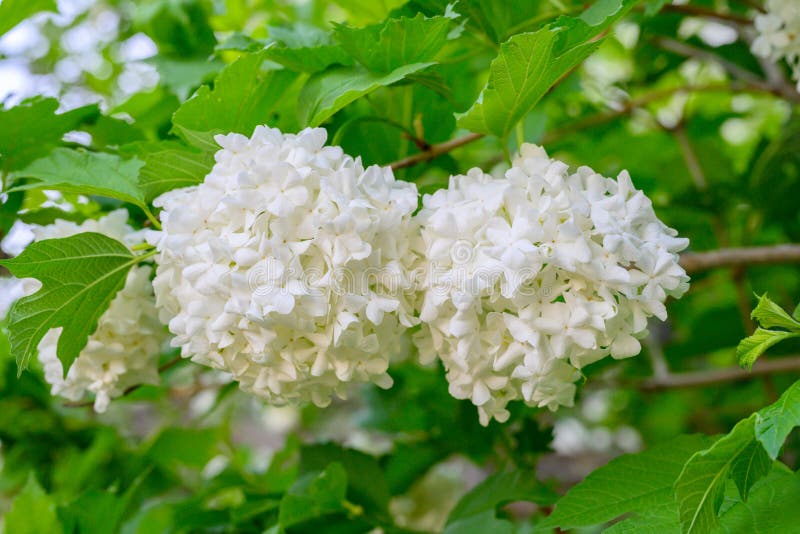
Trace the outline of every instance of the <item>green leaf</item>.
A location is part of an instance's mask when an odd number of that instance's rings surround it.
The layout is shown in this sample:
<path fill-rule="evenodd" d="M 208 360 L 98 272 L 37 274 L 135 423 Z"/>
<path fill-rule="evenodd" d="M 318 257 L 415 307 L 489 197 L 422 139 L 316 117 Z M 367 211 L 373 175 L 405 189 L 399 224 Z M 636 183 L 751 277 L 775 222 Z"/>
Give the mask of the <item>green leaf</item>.
<path fill-rule="evenodd" d="M 775 303 L 765 294 L 760 297 L 757 305 L 750 315 L 759 322 L 760 326 L 764 328 L 781 328 L 792 331 L 800 332 L 800 323 L 792 317 L 782 308 Z"/>
<path fill-rule="evenodd" d="M 51 328 L 64 327 L 57 344 L 57 353 L 65 374 L 86 344 L 89 336 L 96 328 L 98 320 L 116 294 L 124 285 L 128 271 L 138 261 L 125 246 L 111 238 L 95 233 L 82 233 L 68 238 L 45 240 L 31 244 L 16 258 L 0 261 L 16 278 L 37 278 L 43 285 L 35 294 L 16 301 L 9 313 L 10 343 L 20 372 L 28 366 L 29 361 L 36 353 L 39 342 Z"/>
<path fill-rule="evenodd" d="M 297 74 L 286 70 L 263 70 L 262 66 L 266 57 L 264 53 L 243 56 L 220 72 L 215 80 L 213 89 L 203 86 L 173 114 L 173 131 L 189 143 L 206 151 L 214 152 L 219 148 L 212 138 L 217 134 L 234 132 L 251 135 L 256 126 L 271 122 L 273 110 L 280 101 L 283 95 L 297 78 Z"/>
<path fill-rule="evenodd" d="M 660 504 L 673 499 L 673 486 L 685 463 L 695 452 L 708 446 L 710 439 L 704 436 L 691 435 L 678 437 L 673 440 L 643 452 L 619 457 L 593 472 L 558 501 L 552 514 L 542 523 L 543 527 L 558 527 L 566 529 L 605 523 L 627 513 L 636 512 L 646 512 Z"/>
<path fill-rule="evenodd" d="M 211 3 L 205 0 L 156 0 L 143 3 L 135 10 L 135 26 L 146 33 L 158 46 L 161 54 L 185 58 L 192 56 L 197 57 L 201 56 L 206 57 L 213 53 L 216 40 L 213 30 L 208 21 L 211 10 Z"/>
<path fill-rule="evenodd" d="M 800 521 L 800 478 L 784 467 L 780 466 L 773 469 L 768 476 L 759 481 L 753 488 L 751 498 L 746 502 L 738 502 L 720 516 L 720 528 L 719 532 L 731 534 L 749 533 L 770 534 L 783 534 L 796 531 Z"/>
<path fill-rule="evenodd" d="M 334 444 L 307 445 L 301 448 L 300 474 L 320 472 L 329 465 L 335 463 L 341 465 L 345 470 L 348 483 L 347 495 L 349 500 L 364 507 L 373 513 L 382 514 L 388 514 L 388 507 L 390 496 L 389 488 L 382 471 L 375 458 L 359 451 L 343 448 Z"/>
<path fill-rule="evenodd" d="M 352 65 L 353 61 L 340 46 L 334 43 L 331 34 L 320 29 L 306 24 L 298 23 L 289 28 L 279 27 L 269 27 L 270 37 L 276 41 L 264 51 L 268 59 L 295 71 L 312 73 L 321 71 L 332 65 L 338 64 L 348 66 Z"/>
<path fill-rule="evenodd" d="M 800 321 L 800 302 L 795 308 L 792 314 L 792 316 L 795 320 Z"/>
<path fill-rule="evenodd" d="M 487 511 L 494 513 L 497 507 L 515 501 L 528 501 L 543 505 L 551 504 L 556 500 L 557 496 L 554 492 L 537 481 L 534 472 L 513 471 L 505 473 L 498 473 L 489 477 L 462 497 L 448 517 L 448 524 L 467 518 L 482 514 Z"/>
<path fill-rule="evenodd" d="M 385 19 L 390 12 L 406 3 L 408 0 L 334 0 L 334 2 L 348 13 L 350 21 L 358 25 L 367 24 Z"/>
<path fill-rule="evenodd" d="M 742 340 L 737 347 L 737 355 L 740 365 L 750 369 L 758 358 L 767 350 L 774 345 L 784 340 L 800 336 L 800 333 L 783 331 L 767 330 L 758 327 L 752 335 Z"/>
<path fill-rule="evenodd" d="M 753 484 L 770 471 L 773 462 L 760 442 L 756 440 L 752 440 L 747 446 L 735 459 L 731 466 L 731 476 L 743 500 L 747 500 L 749 496 Z"/>
<path fill-rule="evenodd" d="M 551 25 L 535 32 L 515 35 L 501 45 L 499 55 L 491 62 L 489 79 L 473 106 L 467 112 L 457 115 L 459 126 L 478 133 L 492 134 L 504 140 L 519 121 L 533 109 L 536 104 L 558 80 L 569 72 L 599 47 L 599 41 L 591 41 L 594 37 L 630 10 L 637 0 L 602 0 L 595 4 L 578 19 L 562 17 Z"/>
<path fill-rule="evenodd" d="M 772 459 L 777 458 L 779 452 L 788 435 L 795 427 L 800 426 L 800 380 L 786 390 L 777 402 L 760 410 L 756 415 L 755 436 Z"/>
<path fill-rule="evenodd" d="M 470 534 L 481 533 L 504 534 L 514 534 L 514 525 L 508 520 L 497 518 L 493 510 L 487 510 L 479 514 L 464 517 L 447 524 L 442 534 Z"/>
<path fill-rule="evenodd" d="M 147 452 L 148 457 L 164 467 L 171 468 L 178 464 L 201 470 L 216 454 L 218 439 L 215 428 L 205 428 L 201 429 L 170 427 L 162 431 L 149 448 Z"/>
<path fill-rule="evenodd" d="M 225 63 L 219 60 L 213 60 L 206 57 L 192 58 L 180 58 L 158 55 L 146 61 L 155 67 L 158 72 L 161 85 L 169 89 L 181 100 L 185 100 L 191 92 L 203 83 L 212 79 L 221 70 L 225 67 Z"/>
<path fill-rule="evenodd" d="M 5 532 L 9 534 L 63 534 L 63 529 L 58 519 L 55 502 L 43 491 L 32 472 L 24 488 L 13 500 L 11 508 L 4 517 L 4 524 Z"/>
<path fill-rule="evenodd" d="M 755 415 L 739 422 L 730 433 L 718 440 L 710 447 L 693 455 L 685 465 L 675 484 L 675 497 L 678 504 L 681 525 L 683 533 L 709 532 L 718 525 L 717 515 L 723 500 L 725 485 L 729 475 L 733 477 L 744 499 L 751 485 L 769 471 L 770 463 L 763 448 L 755 439 Z M 754 444 L 762 450 L 754 449 Z"/>
<path fill-rule="evenodd" d="M 133 482 L 121 495 L 116 488 L 108 490 L 99 490 L 93 489 L 82 493 L 63 510 L 62 517 L 66 517 L 74 521 L 80 534 L 104 534 L 110 532 L 118 532 L 120 524 L 124 515 L 130 506 L 134 496 L 149 473 L 149 469 L 136 478 Z"/>
<path fill-rule="evenodd" d="M 405 65 L 432 61 L 445 43 L 451 30 L 451 19 L 441 16 L 429 18 L 420 13 L 414 18 L 405 17 L 388 19 L 384 23 L 360 28 L 355 28 L 340 24 L 335 27 L 334 34 L 344 50 L 369 70 L 381 73 L 387 73 Z"/>
<path fill-rule="evenodd" d="M 648 510 L 638 513 L 615 524 L 607 529 L 603 530 L 603 534 L 680 534 L 680 527 L 678 515 L 676 507 L 674 503 L 667 503 L 654 506 Z"/>
<path fill-rule="evenodd" d="M 200 184 L 214 165 L 214 156 L 212 152 L 202 151 L 187 146 L 180 142 L 168 141 L 144 142 L 132 143 L 121 148 L 121 152 L 129 156 L 134 156 L 139 160 L 144 162 L 144 166 L 139 170 L 138 180 L 146 201 L 149 202 L 163 193 L 170 190 Z"/>
<path fill-rule="evenodd" d="M 21 22 L 31 16 L 42 11 L 54 12 L 58 11 L 55 0 L 3 0 L 0 4 L 0 37 Z"/>
<path fill-rule="evenodd" d="M 56 148 L 48 155 L 33 162 L 23 169 L 13 173 L 13 179 L 29 178 L 35 180 L 13 188 L 17 190 L 38 188 L 51 189 L 88 195 L 93 194 L 121 200 L 145 208 L 144 193 L 138 182 L 139 170 L 144 163 L 136 159 L 125 160 L 115 155 L 78 149 Z"/>
<path fill-rule="evenodd" d="M 495 0 L 460 0 L 456 3 L 446 0 L 416 0 L 416 4 L 424 5 L 428 10 L 441 13 L 447 11 L 449 5 L 453 5 L 452 9 L 464 18 L 468 27 L 487 36 L 494 43 L 501 43 L 513 34 L 535 28 L 536 23 L 557 16 L 559 12 L 556 7 L 547 2 L 532 2 L 528 1 L 518 2 Z"/>
<path fill-rule="evenodd" d="M 341 464 L 333 463 L 320 473 L 310 473 L 302 477 L 290 488 L 281 501 L 279 513 L 279 523 L 281 527 L 286 528 L 317 518 L 332 514 L 343 512 L 347 486 L 347 478 L 345 470 Z"/>
<path fill-rule="evenodd" d="M 307 82 L 300 94 L 298 106 L 302 124 L 309 126 L 317 126 L 353 101 L 380 88 L 397 82 L 412 74 L 432 65 L 434 63 L 418 63 L 403 66 L 385 75 L 376 74 L 359 67 L 332 67 L 322 72 L 314 74 Z"/>
<path fill-rule="evenodd" d="M 93 120 L 100 114 L 97 105 L 91 105 L 79 108 L 60 114 L 56 114 L 59 104 L 57 100 L 49 98 L 36 98 L 5 110 L 0 107 L 0 169 L 7 171 L 23 167 L 48 152 L 54 146 L 60 143 L 64 134 L 75 129 L 84 122 Z"/>
<path fill-rule="evenodd" d="M 8 194 L 0 207 L 0 239 L 7 234 L 18 218 L 18 213 L 23 204 L 25 193 L 23 192 L 14 192 Z"/>

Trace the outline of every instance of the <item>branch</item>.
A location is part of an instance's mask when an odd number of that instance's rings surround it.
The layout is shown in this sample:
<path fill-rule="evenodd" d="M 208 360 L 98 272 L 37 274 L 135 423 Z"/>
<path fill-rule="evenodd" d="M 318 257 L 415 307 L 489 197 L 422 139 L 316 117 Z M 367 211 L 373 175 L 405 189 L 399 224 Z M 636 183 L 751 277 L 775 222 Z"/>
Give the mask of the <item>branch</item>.
<path fill-rule="evenodd" d="M 447 153 L 457 148 L 482 138 L 484 134 L 471 133 L 462 137 L 441 143 L 432 145 L 426 150 L 394 162 L 390 164 L 391 170 L 396 170 L 412 166 L 422 162 L 428 161 Z"/>
<path fill-rule="evenodd" d="M 687 57 L 716 62 L 732 76 L 745 83 L 755 89 L 769 93 L 795 103 L 800 103 L 800 95 L 790 83 L 771 83 L 762 79 L 757 75 L 733 62 L 725 59 L 713 52 L 683 42 L 668 38 L 657 38 L 653 40 L 654 44 L 670 52 Z"/>
<path fill-rule="evenodd" d="M 738 266 L 789 263 L 800 263 L 800 244 L 784 244 L 780 245 L 743 248 L 731 248 L 705 252 L 693 252 L 681 254 L 680 261 L 681 266 L 689 273 L 698 272 L 721 267 L 733 267 Z"/>
<path fill-rule="evenodd" d="M 715 370 L 678 373 L 674 373 L 664 377 L 655 377 L 644 380 L 636 385 L 641 391 L 659 391 L 669 389 L 700 387 L 732 382 L 746 381 L 753 378 L 788 372 L 800 371 L 800 356 L 789 357 L 770 360 L 758 360 L 751 371 L 736 367 Z"/>
<path fill-rule="evenodd" d="M 545 133 L 541 141 L 543 145 L 558 141 L 575 132 L 601 125 L 627 115 L 638 109 L 648 105 L 668 98 L 674 95 L 684 93 L 711 92 L 729 92 L 736 87 L 728 83 L 716 83 L 714 84 L 676 87 L 656 90 L 643 94 L 624 103 L 621 108 L 603 112 L 569 123 L 564 126 Z"/>
<path fill-rule="evenodd" d="M 722 13 L 701 7 L 690 5 L 677 5 L 669 4 L 662 7 L 662 12 L 670 12 L 679 13 L 691 16 L 703 17 L 715 19 L 724 22 L 733 23 L 737 25 L 749 25 L 753 23 L 752 19 L 748 17 L 727 13 Z"/>

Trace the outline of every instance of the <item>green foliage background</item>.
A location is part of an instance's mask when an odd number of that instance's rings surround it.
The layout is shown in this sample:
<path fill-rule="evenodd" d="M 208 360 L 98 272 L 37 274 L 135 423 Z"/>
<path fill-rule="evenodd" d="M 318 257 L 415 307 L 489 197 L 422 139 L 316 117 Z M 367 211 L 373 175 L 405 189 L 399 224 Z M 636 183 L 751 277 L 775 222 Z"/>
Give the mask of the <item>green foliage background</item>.
<path fill-rule="evenodd" d="M 401 361 L 392 371 L 396 386 L 387 391 L 366 387 L 328 409 L 272 410 L 197 366 L 183 362 L 163 372 L 164 385 L 138 388 L 101 416 L 51 397 L 33 353 L 40 328 L 62 326 L 71 334 L 60 359 L 71 364 L 125 272 L 100 287 L 90 281 L 133 264 L 127 248 L 95 235 L 45 250 L 35 247 L 3 265 L 12 273 L 62 285 L 73 272 L 86 287 L 84 306 L 97 305 L 81 324 L 56 300 L 16 306 L 0 330 L 0 510 L 7 533 L 284 532 L 556 532 L 794 532 L 800 524 L 800 443 L 795 428 L 800 422 L 799 312 L 800 278 L 796 265 L 772 264 L 693 271 L 692 289 L 681 301 L 669 303 L 669 324 L 653 324 L 642 355 L 625 361 L 604 361 L 589 367 L 575 408 L 552 413 L 513 405 L 510 422 L 480 427 L 473 405 L 449 396 L 442 370 Z M 211 167 L 217 132 L 249 133 L 260 123 L 291 131 L 318 124 L 328 130 L 329 140 L 372 165 L 415 159 L 415 165 L 398 165 L 397 177 L 416 182 L 424 193 L 446 186 L 448 176 L 475 166 L 502 169 L 522 141 L 542 143 L 553 157 L 612 176 L 627 168 L 665 222 L 691 240 L 691 252 L 800 242 L 800 98 L 784 66 L 765 63 L 748 52 L 759 0 L 695 0 L 678 7 L 661 0 L 538 1 L 464 0 L 348 0 L 295 2 L 272 0 L 101 0 L 65 27 L 37 15 L 50 47 L 29 62 L 33 73 L 50 74 L 68 54 L 63 35 L 106 11 L 119 16 L 119 35 L 99 47 L 104 69 L 83 71 L 53 94 L 9 103 L 0 111 L 1 236 L 17 221 L 44 225 L 58 218 L 93 218 L 122 205 L 142 227 L 158 222 L 151 201 L 164 191 L 200 182 Z M 119 43 L 141 32 L 154 42 L 158 53 L 144 61 L 158 72 L 158 83 L 128 95 Z M 607 447 L 552 451 L 553 427 L 571 419 L 603 438 L 633 433 L 634 441 L 612 440 Z M 52 0 L 0 2 L 0 35 L 37 12 L 57 10 Z M 737 365 L 751 366 L 767 347 L 770 361 L 785 362 L 781 372 L 746 374 Z M 43 190 L 59 190 L 76 211 L 46 205 Z M 54 254 L 63 268 L 47 272 L 35 266 L 36 254 Z M 69 104 L 76 89 L 97 103 Z M 705 378 L 698 387 L 685 387 L 686 376 Z M 90 252 L 103 255 L 102 262 L 82 258 Z"/>

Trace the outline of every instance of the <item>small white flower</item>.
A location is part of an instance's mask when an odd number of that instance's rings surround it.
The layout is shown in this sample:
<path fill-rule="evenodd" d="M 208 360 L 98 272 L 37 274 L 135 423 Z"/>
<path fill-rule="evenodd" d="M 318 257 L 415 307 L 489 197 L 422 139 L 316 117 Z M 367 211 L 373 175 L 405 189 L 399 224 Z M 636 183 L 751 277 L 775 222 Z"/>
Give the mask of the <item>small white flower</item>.
<path fill-rule="evenodd" d="M 795 0 L 767 0 L 765 6 L 767 13 L 756 15 L 754 23 L 758 34 L 751 47 L 753 53 L 759 56 L 776 62 L 784 59 L 789 65 L 792 70 L 794 79 L 798 82 L 798 91 L 800 91 L 800 3 Z"/>
<path fill-rule="evenodd" d="M 45 378 L 52 388 L 52 393 L 74 401 L 82 399 L 87 392 L 95 394 L 94 409 L 98 412 L 105 412 L 112 398 L 122 395 L 127 388 L 140 384 L 155 384 L 159 383 L 158 360 L 168 335 L 159 320 L 150 279 L 151 266 L 134 266 L 127 276 L 125 286 L 117 294 L 99 320 L 96 331 L 90 336 L 87 343 L 64 377 L 61 361 L 57 357 L 57 345 L 62 328 L 51 329 L 38 345 L 40 363 L 44 366 Z M 121 208 L 97 220 L 88 220 L 78 224 L 58 219 L 53 225 L 32 228 L 37 240 L 68 237 L 83 232 L 96 232 L 109 236 L 129 246 L 142 242 L 142 235 L 127 224 L 128 212 Z M 35 292 L 41 285 L 37 282 L 29 293 Z"/>
<path fill-rule="evenodd" d="M 415 337 L 423 361 L 430 361 L 436 353 L 444 364 L 453 397 L 471 400 L 478 408 L 481 424 L 508 419 L 507 402 L 519 399 L 532 406 L 556 407 L 572 404 L 580 368 L 609 355 L 619 359 L 635 355 L 641 350 L 638 339 L 645 334 L 646 318 L 653 315 L 666 319 L 665 298 L 681 296 L 688 287 L 688 278 L 678 263 L 677 253 L 689 244 L 657 219 L 649 199 L 635 188 L 625 171 L 615 180 L 604 178 L 585 166 L 571 175 L 566 164 L 549 158 L 542 148 L 526 144 L 504 178 L 495 178 L 474 168 L 465 176 L 452 176 L 449 188 L 424 197 L 418 218 L 427 258 L 420 315 L 424 329 Z"/>
<path fill-rule="evenodd" d="M 322 129 L 307 129 L 297 134 L 283 134 L 275 129 L 258 126 L 250 139 L 237 133 L 215 138 L 222 148 L 216 154 L 216 165 L 199 186 L 167 192 L 154 203 L 162 209 L 163 232 L 153 232 L 149 238 L 159 249 L 157 276 L 154 281 L 159 308 L 185 358 L 230 372 L 243 389 L 277 404 L 309 402 L 325 407 L 334 395 L 344 397 L 350 382 L 372 382 L 387 388 L 393 383 L 386 370 L 400 334 L 414 323 L 413 269 L 418 261 L 411 244 L 415 237 L 411 215 L 419 203 L 415 185 L 395 180 L 390 169 L 375 166 L 364 169 L 359 159 L 348 156 L 339 147 L 325 146 L 326 132 Z"/>

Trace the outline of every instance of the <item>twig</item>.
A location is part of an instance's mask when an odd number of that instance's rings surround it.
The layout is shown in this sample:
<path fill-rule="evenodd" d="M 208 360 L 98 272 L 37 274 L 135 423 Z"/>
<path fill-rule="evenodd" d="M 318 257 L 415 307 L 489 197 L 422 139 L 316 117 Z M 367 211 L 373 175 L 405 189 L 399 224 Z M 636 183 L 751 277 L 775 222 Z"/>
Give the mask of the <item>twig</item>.
<path fill-rule="evenodd" d="M 665 377 L 653 377 L 636 384 L 637 388 L 644 391 L 657 391 L 669 389 L 700 387 L 724 383 L 743 381 L 756 377 L 761 377 L 785 372 L 800 371 L 800 356 L 760 360 L 759 359 L 750 371 L 737 367 L 714 370 L 679 373 L 673 373 Z"/>
<path fill-rule="evenodd" d="M 783 244 L 782 245 L 755 247 L 722 249 L 705 252 L 693 252 L 681 254 L 680 261 L 681 266 L 689 273 L 698 272 L 723 267 L 731 267 L 749 265 L 755 265 L 789 263 L 800 263 L 800 244 Z"/>
<path fill-rule="evenodd" d="M 175 366 L 183 360 L 183 358 L 179 356 L 159 366 L 158 370 L 159 374 L 164 372 Z M 94 406 L 94 401 L 72 401 L 63 403 L 63 407 L 73 408 Z M 136 384 L 126 389 L 118 398 L 124 397 L 129 395 L 143 386 L 145 384 Z"/>
<path fill-rule="evenodd" d="M 708 183 L 699 160 L 693 147 L 686 133 L 685 126 L 682 124 L 677 127 L 670 130 L 673 136 L 677 142 L 693 181 L 696 188 L 699 192 L 707 191 Z"/>
<path fill-rule="evenodd" d="M 729 13 L 722 13 L 702 7 L 690 5 L 680 5 L 668 4 L 662 7 L 662 12 L 670 12 L 679 13 L 692 16 L 711 18 L 724 22 L 729 22 L 738 25 L 749 25 L 753 22 L 751 18 Z"/>
<path fill-rule="evenodd" d="M 654 44 L 668 51 L 687 57 L 716 62 L 731 75 L 755 89 L 770 93 L 796 103 L 800 102 L 800 96 L 789 83 L 771 83 L 762 79 L 757 75 L 733 62 L 725 59 L 713 52 L 676 40 L 662 37 L 653 40 Z"/>
<path fill-rule="evenodd" d="M 602 112 L 583 119 L 571 122 L 560 128 L 551 130 L 544 135 L 541 141 L 543 145 L 555 142 L 575 132 L 601 125 L 629 114 L 635 110 L 677 94 L 686 93 L 709 92 L 729 92 L 732 88 L 730 84 L 714 84 L 676 87 L 651 91 L 628 101 L 619 109 Z"/>
<path fill-rule="evenodd" d="M 457 148 L 482 138 L 483 134 L 471 133 L 462 137 L 441 143 L 431 145 L 428 149 L 422 152 L 415 154 L 394 162 L 389 165 L 394 170 L 410 167 L 419 163 L 431 160 L 437 157 L 447 153 Z"/>

